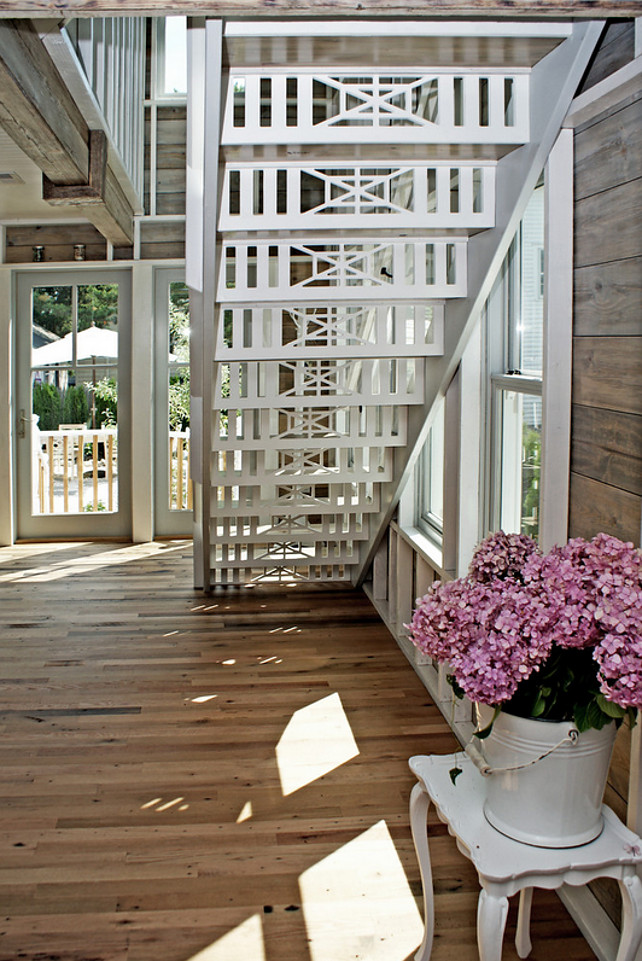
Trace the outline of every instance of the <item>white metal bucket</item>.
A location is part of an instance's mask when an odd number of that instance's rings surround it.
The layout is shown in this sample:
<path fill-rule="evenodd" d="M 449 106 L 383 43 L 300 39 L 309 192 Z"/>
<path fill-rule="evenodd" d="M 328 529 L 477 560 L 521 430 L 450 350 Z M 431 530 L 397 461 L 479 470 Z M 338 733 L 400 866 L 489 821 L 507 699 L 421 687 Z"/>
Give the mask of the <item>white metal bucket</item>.
<path fill-rule="evenodd" d="M 487 794 L 484 806 L 485 818 L 500 832 L 514 839 L 542 847 L 573 847 L 589 842 L 598 836 L 602 829 L 601 807 L 616 731 L 614 722 L 599 731 L 591 729 L 578 735 L 573 722 L 552 722 L 518 717 L 500 712 L 486 741 L 480 742 L 484 756 L 492 771 L 486 779 Z M 550 751 L 546 757 L 529 764 Z"/>

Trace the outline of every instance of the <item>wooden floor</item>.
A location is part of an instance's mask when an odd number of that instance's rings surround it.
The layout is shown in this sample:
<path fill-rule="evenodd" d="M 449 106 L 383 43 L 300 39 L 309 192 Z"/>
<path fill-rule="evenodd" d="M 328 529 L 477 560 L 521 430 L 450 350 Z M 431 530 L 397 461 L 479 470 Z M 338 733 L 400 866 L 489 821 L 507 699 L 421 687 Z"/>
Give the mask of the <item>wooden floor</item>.
<path fill-rule="evenodd" d="M 448 753 L 456 747 L 447 726 L 363 594 L 342 588 L 238 588 L 207 595 L 191 590 L 190 545 L 174 542 L 136 547 L 114 543 L 29 545 L 0 550 L 1 725 L 0 808 L 0 961 L 353 961 L 408 961 L 422 937 L 418 872 L 408 827 L 407 804 L 412 783 L 406 759 L 416 753 Z M 432 823 L 437 919 L 433 961 L 474 961 L 477 884 L 473 872 L 441 825 Z M 534 961 L 583 961 L 594 957 L 554 894 L 536 892 L 533 923 Z M 503 959 L 515 960 L 513 905 Z"/>

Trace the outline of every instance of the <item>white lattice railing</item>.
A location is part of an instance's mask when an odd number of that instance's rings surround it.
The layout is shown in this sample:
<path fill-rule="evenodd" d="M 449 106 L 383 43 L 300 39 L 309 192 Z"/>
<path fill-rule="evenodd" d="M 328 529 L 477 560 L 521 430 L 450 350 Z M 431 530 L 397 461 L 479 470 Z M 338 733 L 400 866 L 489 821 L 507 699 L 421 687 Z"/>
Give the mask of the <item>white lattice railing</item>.
<path fill-rule="evenodd" d="M 361 239 L 355 241 L 315 238 L 292 242 L 257 240 L 251 243 L 227 241 L 222 244 L 217 297 L 221 303 L 242 302 L 327 301 L 415 301 L 425 298 L 438 299 L 466 296 L 466 239 L 443 239 L 401 240 Z"/>
<path fill-rule="evenodd" d="M 385 143 L 474 143 L 519 144 L 527 141 L 529 131 L 529 71 L 482 71 L 466 69 L 456 72 L 443 70 L 419 71 L 391 70 L 374 72 L 341 70 L 331 73 L 298 70 L 297 74 L 282 72 L 268 73 L 259 69 L 230 73 L 224 116 L 222 144 L 313 143 L 345 143 L 378 142 L 385 136 Z"/>
<path fill-rule="evenodd" d="M 374 164 L 355 166 L 343 164 L 301 166 L 269 164 L 259 167 L 250 163 L 228 165 L 225 170 L 219 221 L 219 230 L 258 229 L 331 229 L 452 228 L 471 230 L 494 226 L 495 196 L 495 165 L 475 163 L 457 164 L 442 162 L 429 164 Z"/>
<path fill-rule="evenodd" d="M 212 448 L 216 450 L 256 450 L 286 448 L 291 449 L 329 446 L 337 448 L 385 446 L 389 447 L 404 446 L 406 442 L 407 412 L 404 406 L 377 406 L 369 407 L 345 407 L 329 409 L 305 408 L 270 408 L 242 410 L 214 411 Z"/>
<path fill-rule="evenodd" d="M 261 451 L 215 451 L 212 455 L 211 477 L 214 484 L 240 484 L 277 485 L 291 483 L 361 483 L 369 481 L 386 482 L 392 479 L 392 454 L 386 447 L 364 448 L 328 448 Z"/>
<path fill-rule="evenodd" d="M 215 523 L 218 517 L 237 515 L 244 512 L 263 515 L 269 513 L 281 516 L 306 513 L 317 514 L 344 512 L 372 513 L 378 511 L 380 506 L 379 487 L 371 481 L 359 483 L 340 483 L 310 480 L 301 483 L 279 482 L 270 488 L 267 497 L 263 488 L 256 484 L 238 485 L 230 481 L 213 485 L 211 493 L 211 517 Z"/>
<path fill-rule="evenodd" d="M 221 307 L 215 359 L 222 361 L 304 358 L 308 360 L 328 358 L 373 358 L 440 355 L 443 350 L 443 329 L 444 307 L 440 302 L 425 304 L 374 304 L 370 305 L 290 304 L 279 306 L 245 306 Z"/>
<path fill-rule="evenodd" d="M 214 392 L 214 402 L 217 409 L 243 409 L 275 406 L 299 408 L 303 406 L 329 408 L 354 404 L 376 405 L 405 404 L 418 404 L 423 402 L 423 359 L 411 358 L 387 359 L 378 360 L 342 361 L 295 361 L 246 363 L 234 362 L 217 364 Z"/>
<path fill-rule="evenodd" d="M 237 516 L 219 518 L 211 528 L 211 542 L 226 544 L 235 539 L 274 543 L 282 541 L 292 542 L 293 539 L 301 538 L 307 541 L 320 541 L 347 538 L 359 540 L 368 539 L 368 514 L 327 514 L 312 522 L 307 514 L 294 514 L 275 519 L 256 516 Z"/>

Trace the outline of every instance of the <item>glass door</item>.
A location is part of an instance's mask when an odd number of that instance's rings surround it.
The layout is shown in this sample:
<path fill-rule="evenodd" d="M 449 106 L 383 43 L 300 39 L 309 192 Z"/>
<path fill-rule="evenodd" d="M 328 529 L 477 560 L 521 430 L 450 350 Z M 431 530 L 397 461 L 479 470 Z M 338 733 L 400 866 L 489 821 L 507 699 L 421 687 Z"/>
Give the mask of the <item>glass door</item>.
<path fill-rule="evenodd" d="M 155 533 L 159 536 L 192 536 L 192 486 L 190 474 L 190 381 L 189 354 L 189 306 L 188 291 L 182 270 L 160 269 L 155 276 L 155 483 Z"/>
<path fill-rule="evenodd" d="M 17 288 L 17 332 L 18 432 L 17 447 L 18 537 L 72 537 L 125 536 L 131 533 L 130 420 L 130 317 L 131 287 L 129 274 L 122 271 L 35 272 L 19 274 Z"/>

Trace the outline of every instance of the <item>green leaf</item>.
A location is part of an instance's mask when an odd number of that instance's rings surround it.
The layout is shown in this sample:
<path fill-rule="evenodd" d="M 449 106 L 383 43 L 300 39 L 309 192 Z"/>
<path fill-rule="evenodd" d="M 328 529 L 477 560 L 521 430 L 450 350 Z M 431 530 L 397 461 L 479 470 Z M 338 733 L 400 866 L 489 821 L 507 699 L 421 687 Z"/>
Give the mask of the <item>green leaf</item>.
<path fill-rule="evenodd" d="M 609 717 L 619 719 L 623 718 L 626 714 L 627 710 L 608 700 L 606 698 L 603 694 L 599 694 L 597 698 L 597 703 L 601 711 Z"/>
<path fill-rule="evenodd" d="M 533 706 L 531 714 L 534 718 L 541 716 L 544 712 L 546 708 L 547 704 L 546 698 L 542 690 L 537 698 L 536 702 Z"/>
<path fill-rule="evenodd" d="M 455 767 L 449 770 L 449 774 L 452 784 L 456 786 L 456 781 L 459 776 L 462 772 L 462 768 Z"/>
<path fill-rule="evenodd" d="M 490 735 L 495 721 L 500 712 L 501 708 L 496 706 L 494 709 L 493 715 L 488 725 L 484 728 L 478 731 L 473 731 L 473 736 L 481 740 L 486 738 Z"/>

